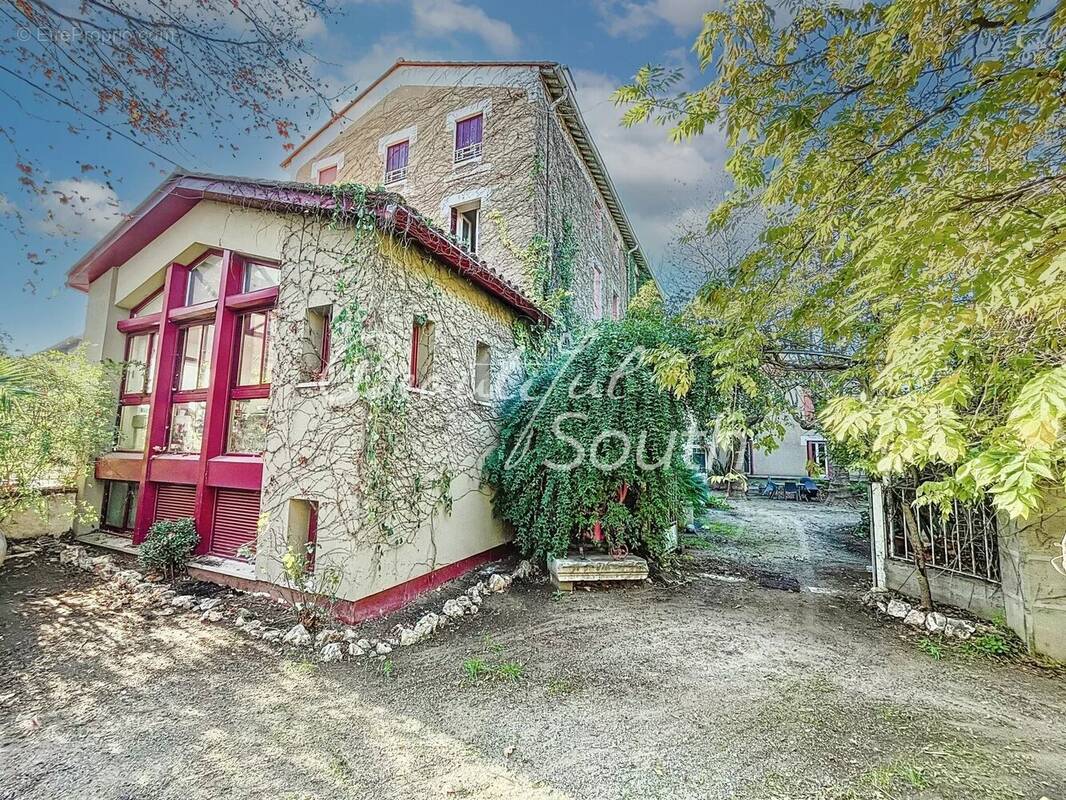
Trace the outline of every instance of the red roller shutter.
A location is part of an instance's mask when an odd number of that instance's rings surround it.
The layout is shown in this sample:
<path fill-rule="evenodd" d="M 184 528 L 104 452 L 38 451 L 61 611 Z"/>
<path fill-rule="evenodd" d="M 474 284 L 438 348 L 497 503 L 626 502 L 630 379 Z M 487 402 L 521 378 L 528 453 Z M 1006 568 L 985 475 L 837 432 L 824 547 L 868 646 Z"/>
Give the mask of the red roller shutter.
<path fill-rule="evenodd" d="M 255 540 L 260 512 L 260 492 L 232 489 L 218 489 L 216 497 L 213 529 L 210 552 L 214 555 L 227 558 L 236 558 L 238 549 L 244 545 Z"/>
<path fill-rule="evenodd" d="M 158 484 L 157 491 L 155 517 L 154 521 L 171 520 L 194 516 L 195 508 L 196 490 L 195 486 L 178 484 Z"/>

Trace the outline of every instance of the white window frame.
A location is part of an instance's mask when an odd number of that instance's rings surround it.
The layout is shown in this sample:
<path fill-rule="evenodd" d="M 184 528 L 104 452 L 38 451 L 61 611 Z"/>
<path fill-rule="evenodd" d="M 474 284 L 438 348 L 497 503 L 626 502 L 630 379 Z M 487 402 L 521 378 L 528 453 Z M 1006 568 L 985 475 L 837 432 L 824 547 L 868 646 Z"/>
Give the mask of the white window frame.
<path fill-rule="evenodd" d="M 463 166 L 480 162 L 483 156 L 483 147 L 492 106 L 492 99 L 486 99 L 453 111 L 447 115 L 446 128 L 449 133 L 452 146 L 452 164 L 454 170 Z M 459 122 L 467 120 L 478 115 L 483 115 L 482 134 L 482 142 L 475 155 L 456 161 L 455 139 L 457 126 Z"/>
<path fill-rule="evenodd" d="M 379 139 L 377 147 L 382 166 L 383 183 L 387 186 L 399 186 L 405 184 L 407 179 L 407 174 L 410 169 L 414 152 L 414 147 L 418 137 L 418 129 L 416 125 L 387 134 Z M 387 167 L 387 157 L 388 147 L 402 142 L 408 141 L 408 163 L 402 176 L 390 181 L 388 179 L 388 173 L 384 171 Z"/>

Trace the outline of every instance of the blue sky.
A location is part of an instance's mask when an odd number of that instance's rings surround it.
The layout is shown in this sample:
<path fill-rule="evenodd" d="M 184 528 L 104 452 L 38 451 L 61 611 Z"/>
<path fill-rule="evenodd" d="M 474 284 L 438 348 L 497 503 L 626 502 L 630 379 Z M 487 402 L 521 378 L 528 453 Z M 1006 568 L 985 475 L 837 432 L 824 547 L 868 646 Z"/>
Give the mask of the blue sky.
<path fill-rule="evenodd" d="M 592 0 L 588 2 L 480 2 L 472 0 L 348 0 L 341 14 L 309 27 L 309 40 L 322 61 L 316 68 L 324 84 L 366 86 L 397 58 L 481 60 L 510 59 L 555 60 L 570 66 L 578 85 L 578 100 L 651 262 L 665 272 L 668 249 L 679 219 L 694 220 L 710 206 L 709 195 L 721 190 L 724 148 L 717 133 L 683 145 L 670 144 L 664 129 L 652 126 L 626 130 L 617 125 L 620 111 L 609 102 L 610 92 L 648 62 L 696 67 L 690 51 L 704 11 L 716 4 L 711 0 Z M 134 145 L 90 127 L 82 136 L 68 133 L 69 122 L 85 123 L 40 97 L 5 74 L 0 74 L 0 89 L 7 98 L 7 164 L 0 185 L 0 241 L 10 260 L 0 276 L 0 326 L 15 351 L 35 351 L 82 332 L 85 296 L 63 286 L 67 268 L 169 173 L 171 166 Z M 240 148 L 235 152 L 219 148 L 217 140 L 194 129 L 181 148 L 159 147 L 163 154 L 192 170 L 281 178 L 282 141 L 260 135 L 234 134 Z M 30 196 L 19 186 L 18 158 L 29 158 L 44 168 L 73 204 Z M 27 249 L 43 257 L 44 265 L 33 265 L 25 255 Z"/>

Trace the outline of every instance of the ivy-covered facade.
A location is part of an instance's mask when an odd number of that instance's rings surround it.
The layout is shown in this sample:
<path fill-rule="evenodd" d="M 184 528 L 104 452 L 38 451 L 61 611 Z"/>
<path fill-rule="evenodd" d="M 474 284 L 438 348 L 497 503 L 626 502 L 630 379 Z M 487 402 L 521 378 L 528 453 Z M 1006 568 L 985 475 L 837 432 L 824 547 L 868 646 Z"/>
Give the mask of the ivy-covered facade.
<path fill-rule="evenodd" d="M 89 293 L 85 338 L 94 357 L 123 363 L 114 451 L 100 458 L 81 498 L 100 510 L 99 522 L 79 532 L 96 543 L 136 549 L 155 521 L 191 516 L 201 537 L 193 570 L 202 578 L 247 586 L 287 586 L 286 555 L 309 552 L 307 570 L 334 574 L 339 615 L 354 620 L 389 609 L 495 555 L 511 534 L 492 513 L 490 491 L 481 481 L 483 459 L 499 438 L 498 406 L 523 376 L 522 346 L 535 330 L 621 313 L 632 287 L 630 271 L 640 262 L 623 216 L 612 215 L 598 180 L 576 145 L 553 144 L 558 175 L 541 182 L 545 127 L 568 131 L 566 120 L 547 121 L 566 104 L 552 106 L 543 64 L 476 71 L 485 80 L 427 87 L 437 94 L 402 144 L 375 134 L 373 109 L 362 116 L 371 133 L 347 126 L 335 145 L 313 137 L 291 182 L 176 173 L 71 270 L 68 283 Z M 397 85 L 376 101 L 392 124 L 407 123 L 393 103 L 414 89 Z M 447 123 L 442 152 L 429 146 Z M 463 114 L 436 114 L 460 102 Z M 441 155 L 446 179 L 429 162 Z M 514 172 L 516 160 L 528 159 L 528 171 Z M 518 102 L 512 81 L 526 81 Z M 379 187 L 386 172 L 394 185 Z"/>

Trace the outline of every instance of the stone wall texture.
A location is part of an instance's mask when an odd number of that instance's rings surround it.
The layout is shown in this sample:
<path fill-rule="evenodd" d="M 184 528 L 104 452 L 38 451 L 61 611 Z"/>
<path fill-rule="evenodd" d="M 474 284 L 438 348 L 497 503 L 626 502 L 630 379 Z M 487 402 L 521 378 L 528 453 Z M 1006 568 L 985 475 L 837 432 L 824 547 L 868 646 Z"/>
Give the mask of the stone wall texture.
<path fill-rule="evenodd" d="M 394 89 L 327 144 L 319 145 L 296 172 L 297 180 L 314 181 L 318 166 L 342 158 L 337 179 L 375 186 L 383 182 L 387 143 L 409 139 L 409 163 L 406 180 L 388 187 L 402 194 L 408 203 L 447 231 L 450 224 L 450 205 L 477 199 L 482 203 L 478 256 L 534 298 L 541 294 L 528 254 L 536 239 L 546 242 L 549 256 L 559 253 L 565 220 L 572 226 L 577 245 L 572 285 L 573 304 L 579 319 L 593 319 L 593 271 L 602 269 L 602 314 L 610 317 L 614 295 L 623 311 L 632 291 L 621 236 L 537 72 L 526 68 L 513 68 L 505 74 L 512 86 L 476 85 L 476 75 L 461 86 L 404 85 Z M 453 164 L 454 118 L 479 110 L 485 114 L 482 157 L 476 161 Z M 485 71 L 485 83 L 500 83 L 500 69 Z"/>

